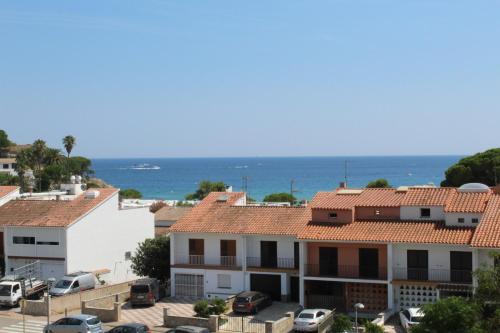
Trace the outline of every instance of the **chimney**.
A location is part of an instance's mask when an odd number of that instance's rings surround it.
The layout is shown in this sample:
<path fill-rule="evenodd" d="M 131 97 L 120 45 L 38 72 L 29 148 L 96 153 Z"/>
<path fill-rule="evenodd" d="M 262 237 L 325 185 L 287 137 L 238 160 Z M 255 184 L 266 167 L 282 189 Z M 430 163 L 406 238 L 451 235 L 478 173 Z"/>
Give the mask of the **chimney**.
<path fill-rule="evenodd" d="M 340 189 L 344 189 L 347 188 L 347 183 L 344 181 L 343 181 L 339 183 L 339 187 Z"/>

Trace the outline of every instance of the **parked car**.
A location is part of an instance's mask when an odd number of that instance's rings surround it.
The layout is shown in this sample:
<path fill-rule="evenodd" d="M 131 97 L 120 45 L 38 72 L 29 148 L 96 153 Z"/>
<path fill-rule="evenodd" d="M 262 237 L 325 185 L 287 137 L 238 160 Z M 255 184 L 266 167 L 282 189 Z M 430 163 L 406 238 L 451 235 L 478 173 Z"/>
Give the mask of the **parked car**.
<path fill-rule="evenodd" d="M 108 333 L 150 333 L 151 331 L 148 326 L 145 325 L 140 323 L 128 323 L 118 326 L 117 326 L 107 332 Z"/>
<path fill-rule="evenodd" d="M 68 294 L 75 293 L 95 288 L 95 284 L 96 280 L 95 276 L 91 273 L 87 272 L 78 272 L 70 274 L 64 276 L 53 285 L 48 293 L 52 296 L 62 296 Z"/>
<path fill-rule="evenodd" d="M 175 328 L 169 330 L 165 333 L 210 333 L 210 331 L 206 328 L 199 327 L 195 326 L 179 326 Z"/>
<path fill-rule="evenodd" d="M 298 315 L 294 321 L 294 331 L 303 331 L 307 332 L 316 331 L 320 323 L 327 318 L 327 317 L 331 312 L 331 310 L 321 309 L 305 309 Z"/>
<path fill-rule="evenodd" d="M 160 285 L 159 280 L 152 278 L 145 278 L 135 281 L 131 287 L 130 294 L 130 302 L 131 306 L 140 305 L 154 305 L 158 301 L 164 296 L 164 289 Z"/>
<path fill-rule="evenodd" d="M 79 314 L 81 315 L 74 315 L 62 318 L 49 325 L 46 325 L 43 331 L 45 333 L 81 333 L 85 332 L 92 333 L 103 333 L 102 323 L 98 317 L 91 315 Z"/>
<path fill-rule="evenodd" d="M 272 299 L 267 295 L 260 292 L 252 291 L 246 291 L 236 295 L 236 296 L 232 306 L 233 312 L 238 313 L 248 313 L 255 314 L 259 311 L 272 304 Z"/>
<path fill-rule="evenodd" d="M 424 315 L 420 308 L 414 307 L 416 308 L 409 308 L 406 310 L 404 310 L 399 313 L 400 319 L 401 324 L 406 331 L 410 331 L 408 330 L 413 326 L 417 325 L 422 319 Z"/>

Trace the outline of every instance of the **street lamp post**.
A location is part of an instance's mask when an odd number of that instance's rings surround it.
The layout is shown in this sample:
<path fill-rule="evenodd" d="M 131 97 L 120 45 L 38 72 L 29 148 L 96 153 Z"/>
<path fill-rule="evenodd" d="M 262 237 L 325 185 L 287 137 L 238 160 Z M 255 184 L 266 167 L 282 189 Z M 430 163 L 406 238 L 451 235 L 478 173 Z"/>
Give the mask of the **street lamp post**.
<path fill-rule="evenodd" d="M 356 333 L 360 332 L 359 331 L 358 324 L 358 309 L 360 310 L 364 309 L 364 305 L 361 303 L 357 303 L 354 305 L 355 311 L 355 317 Z"/>

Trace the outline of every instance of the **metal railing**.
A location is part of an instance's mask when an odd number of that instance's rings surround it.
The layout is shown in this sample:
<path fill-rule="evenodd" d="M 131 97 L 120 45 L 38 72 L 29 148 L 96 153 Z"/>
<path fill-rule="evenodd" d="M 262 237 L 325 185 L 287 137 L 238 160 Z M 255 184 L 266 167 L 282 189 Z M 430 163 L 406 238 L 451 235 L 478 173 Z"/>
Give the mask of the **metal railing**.
<path fill-rule="evenodd" d="M 299 269 L 295 264 L 294 258 L 275 258 L 273 259 L 257 257 L 247 257 L 247 267 L 270 268 L 296 269 Z"/>
<path fill-rule="evenodd" d="M 393 279 L 408 280 L 427 281 L 448 282 L 459 283 L 472 284 L 472 271 L 470 270 L 439 269 L 411 268 L 403 267 L 394 267 L 393 270 Z"/>
<path fill-rule="evenodd" d="M 383 280 L 387 279 L 387 267 L 379 266 L 378 267 L 353 265 L 340 265 L 334 266 L 330 265 L 310 264 L 305 264 L 305 275 L 308 276 L 319 277 L 342 278 L 367 279 L 379 280 Z"/>
<path fill-rule="evenodd" d="M 220 256 L 220 265 L 223 266 L 228 267 L 232 267 L 237 266 L 237 263 L 236 256 Z"/>
<path fill-rule="evenodd" d="M 189 255 L 189 261 L 188 263 L 192 265 L 203 265 L 205 261 L 205 259 L 204 255 Z"/>

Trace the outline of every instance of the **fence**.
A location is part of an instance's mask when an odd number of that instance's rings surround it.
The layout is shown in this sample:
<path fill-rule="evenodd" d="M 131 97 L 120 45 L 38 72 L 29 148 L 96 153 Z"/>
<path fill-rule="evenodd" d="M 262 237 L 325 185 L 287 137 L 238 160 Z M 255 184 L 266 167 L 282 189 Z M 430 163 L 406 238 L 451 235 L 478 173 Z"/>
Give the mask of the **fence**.
<path fill-rule="evenodd" d="M 331 327 L 334 321 L 334 310 L 328 314 L 324 320 L 319 323 L 317 331 L 319 333 L 324 333 L 330 330 Z"/>
<path fill-rule="evenodd" d="M 468 284 L 472 284 L 472 270 L 439 269 L 415 268 L 396 267 L 393 274 L 395 279 L 407 280 L 430 281 L 451 282 Z"/>
<path fill-rule="evenodd" d="M 59 297 L 51 298 L 49 303 L 47 297 L 40 301 L 26 301 L 24 309 L 25 313 L 29 315 L 40 316 L 45 316 L 48 312 L 48 306 L 50 306 L 50 313 L 62 314 L 66 311 L 71 311 L 81 309 L 81 303 L 84 301 L 88 301 L 126 292 L 128 292 L 133 281 L 121 283 L 98 288 L 82 292 Z"/>
<path fill-rule="evenodd" d="M 218 322 L 218 331 L 235 332 L 266 333 L 266 322 L 253 317 L 241 316 L 234 316 L 220 315 Z"/>
<path fill-rule="evenodd" d="M 260 257 L 247 257 L 247 266 L 250 267 L 274 268 L 293 269 L 298 269 L 298 262 L 293 258 L 282 258 L 280 257 L 272 259 L 267 259 Z"/>

